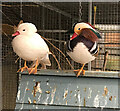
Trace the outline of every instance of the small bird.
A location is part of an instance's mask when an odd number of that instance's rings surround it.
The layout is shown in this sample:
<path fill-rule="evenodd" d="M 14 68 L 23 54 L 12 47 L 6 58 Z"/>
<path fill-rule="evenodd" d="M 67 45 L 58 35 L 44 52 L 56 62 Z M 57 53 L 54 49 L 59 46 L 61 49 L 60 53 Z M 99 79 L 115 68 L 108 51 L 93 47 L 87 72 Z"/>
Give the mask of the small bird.
<path fill-rule="evenodd" d="M 30 71 L 29 72 L 29 74 L 34 73 L 34 74 L 37 73 L 37 68 L 40 62 L 40 65 L 41 63 L 43 69 L 46 69 L 46 65 L 49 66 L 51 66 L 51 61 L 50 63 L 49 56 L 50 52 L 48 47 L 46 43 L 37 32 L 37 29 L 35 25 L 31 23 L 23 23 L 19 25 L 16 32 L 13 34 L 11 35 L 13 36 L 12 45 L 14 52 L 21 58 L 25 60 L 24 67 L 22 67 L 22 68 L 18 70 L 18 72 L 20 71 L 22 72 L 26 70 Z M 33 61 L 33 63 L 31 67 L 32 68 L 28 68 L 27 64 L 26 66 L 26 61 Z"/>
<path fill-rule="evenodd" d="M 99 48 L 97 42 L 99 38 L 102 38 L 100 34 L 91 24 L 83 22 L 79 22 L 81 23 L 75 23 L 73 26 L 72 30 L 71 31 L 67 31 L 71 34 L 71 33 L 73 34 L 70 38 L 70 39 L 66 44 L 67 49 L 67 53 L 75 62 L 83 64 L 81 68 L 82 69 L 76 70 L 78 71 L 77 76 L 78 77 L 81 73 L 83 71 L 83 75 L 85 75 L 85 70 L 83 70 L 83 69 L 86 63 L 87 63 L 94 60 L 98 54 L 99 50 Z"/>

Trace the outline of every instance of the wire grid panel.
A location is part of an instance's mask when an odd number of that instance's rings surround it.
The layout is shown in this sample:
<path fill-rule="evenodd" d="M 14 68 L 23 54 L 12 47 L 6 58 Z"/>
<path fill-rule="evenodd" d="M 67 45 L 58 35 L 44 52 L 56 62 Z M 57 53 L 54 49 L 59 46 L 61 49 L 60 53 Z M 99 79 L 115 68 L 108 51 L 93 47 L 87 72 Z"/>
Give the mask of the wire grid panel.
<path fill-rule="evenodd" d="M 107 60 L 106 69 L 108 71 L 120 71 L 120 57 L 119 53 L 120 49 L 120 22 L 118 18 L 120 17 L 119 10 L 118 11 L 119 5 L 119 3 L 106 3 L 108 4 L 102 3 L 95 3 L 92 5 L 97 7 L 96 18 L 96 27 L 99 28 L 100 32 L 101 32 L 102 38 L 99 42 L 100 50 L 99 55 L 93 63 L 92 66 L 93 70 L 102 70 L 103 68 L 104 58 L 106 50 L 108 52 L 108 56 Z"/>
<path fill-rule="evenodd" d="M 12 47 L 11 46 L 11 40 L 12 42 L 11 34 L 14 32 L 13 27 L 14 25 L 18 24 L 18 20 L 19 20 L 16 16 L 16 15 L 20 13 L 20 12 L 19 8 L 15 7 L 16 5 L 20 5 L 20 3 L 2 3 L 2 93 L 3 109 L 14 109 L 16 100 L 17 86 L 17 76 L 16 72 L 18 68 L 18 64 L 14 61 L 18 58 L 13 51 Z M 15 15 L 15 10 L 18 13 Z"/>

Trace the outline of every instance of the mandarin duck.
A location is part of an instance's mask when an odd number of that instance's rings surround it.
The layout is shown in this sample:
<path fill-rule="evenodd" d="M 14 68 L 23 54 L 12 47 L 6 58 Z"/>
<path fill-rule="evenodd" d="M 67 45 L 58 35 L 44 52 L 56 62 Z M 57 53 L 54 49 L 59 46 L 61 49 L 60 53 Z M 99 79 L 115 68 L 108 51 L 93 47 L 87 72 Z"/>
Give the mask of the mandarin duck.
<path fill-rule="evenodd" d="M 13 51 L 21 58 L 25 60 L 24 67 L 22 67 L 22 68 L 18 70 L 18 72 L 20 71 L 22 72 L 26 70 L 28 70 L 29 74 L 34 73 L 34 74 L 37 73 L 37 68 L 39 64 L 40 63 L 45 70 L 47 64 L 48 67 L 49 65 L 50 67 L 51 63 L 49 59 L 49 53 L 50 55 L 49 49 L 46 43 L 37 32 L 37 29 L 35 25 L 31 23 L 23 23 L 19 25 L 16 32 L 13 35 L 12 33 L 13 38 L 12 43 Z M 27 64 L 26 66 L 26 61 L 33 61 L 33 66 L 32 64 L 31 68 L 28 68 Z"/>
<path fill-rule="evenodd" d="M 81 73 L 82 71 L 84 76 L 85 74 L 85 70 L 83 70 L 84 67 L 86 63 L 87 63 L 94 60 L 98 54 L 99 50 L 99 48 L 97 42 L 100 37 L 101 39 L 101 35 L 100 34 L 91 24 L 83 22 L 79 22 L 81 23 L 76 23 L 73 25 L 73 29 L 70 31 L 67 32 L 73 35 L 69 37 L 71 38 L 70 39 L 66 44 L 67 49 L 67 53 L 71 58 L 71 59 L 78 63 L 79 63 L 83 64 L 81 68 L 78 70 L 77 70 L 78 72 L 76 76 L 78 77 Z M 74 71 L 76 71 L 75 69 Z"/>

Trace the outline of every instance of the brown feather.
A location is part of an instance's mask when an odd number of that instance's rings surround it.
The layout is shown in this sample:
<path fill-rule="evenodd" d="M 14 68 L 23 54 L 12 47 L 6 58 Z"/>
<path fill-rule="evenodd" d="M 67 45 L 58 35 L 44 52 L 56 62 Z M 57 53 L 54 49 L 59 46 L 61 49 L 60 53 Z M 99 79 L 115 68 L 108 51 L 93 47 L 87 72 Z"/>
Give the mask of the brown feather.
<path fill-rule="evenodd" d="M 92 41 L 93 42 L 97 41 L 98 39 L 97 35 L 91 30 L 88 28 L 84 28 L 82 29 L 80 34 L 84 36 L 86 38 Z"/>
<path fill-rule="evenodd" d="M 14 24 L 13 29 L 14 27 L 14 34 L 16 32 L 19 25 L 23 23 L 23 21 L 22 19 L 16 27 Z"/>
<path fill-rule="evenodd" d="M 23 23 L 23 19 L 22 21 L 21 19 L 17 27 L 21 24 Z"/>

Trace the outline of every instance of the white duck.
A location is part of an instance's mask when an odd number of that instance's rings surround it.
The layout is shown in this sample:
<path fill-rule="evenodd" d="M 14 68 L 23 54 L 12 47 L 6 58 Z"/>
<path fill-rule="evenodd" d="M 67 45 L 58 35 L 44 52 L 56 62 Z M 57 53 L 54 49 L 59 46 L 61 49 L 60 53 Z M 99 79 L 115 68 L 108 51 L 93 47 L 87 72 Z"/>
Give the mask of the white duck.
<path fill-rule="evenodd" d="M 22 68 L 18 70 L 18 72 L 20 71 L 22 72 L 27 69 L 28 69 L 29 73 L 29 74 L 34 73 L 34 74 L 37 73 L 37 68 L 39 64 L 40 63 L 45 70 L 47 64 L 47 66 L 51 66 L 51 64 L 49 58 L 49 53 L 50 55 L 49 49 L 46 43 L 37 32 L 37 29 L 34 24 L 30 23 L 23 23 L 19 25 L 17 31 L 13 34 L 12 35 L 13 37 L 12 44 L 14 52 L 21 58 L 25 60 L 24 67 L 22 67 Z M 26 64 L 26 61 L 33 61 L 33 64 L 31 68 L 28 68 Z"/>

